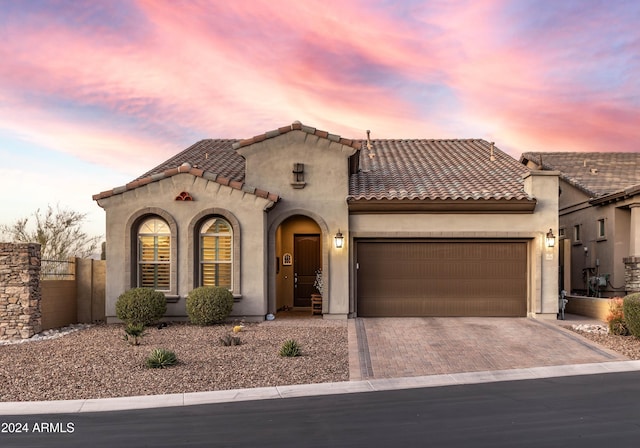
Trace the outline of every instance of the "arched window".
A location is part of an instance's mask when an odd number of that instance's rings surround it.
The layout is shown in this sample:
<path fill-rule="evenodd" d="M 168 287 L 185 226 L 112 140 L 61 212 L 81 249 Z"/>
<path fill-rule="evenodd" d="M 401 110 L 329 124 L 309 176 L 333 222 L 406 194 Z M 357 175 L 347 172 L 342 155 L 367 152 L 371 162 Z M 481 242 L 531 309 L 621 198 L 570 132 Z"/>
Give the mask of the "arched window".
<path fill-rule="evenodd" d="M 169 226 L 164 220 L 156 217 L 151 217 L 143 221 L 140 225 L 138 231 L 138 268 L 137 283 L 139 287 L 147 287 L 162 291 L 169 291 L 171 284 L 170 269 L 171 271 L 171 234 Z"/>
<path fill-rule="evenodd" d="M 219 217 L 215 217 L 205 221 L 200 228 L 199 249 L 199 280 L 200 286 L 218 286 L 232 289 L 233 281 L 233 237 L 231 225 L 225 220 Z"/>

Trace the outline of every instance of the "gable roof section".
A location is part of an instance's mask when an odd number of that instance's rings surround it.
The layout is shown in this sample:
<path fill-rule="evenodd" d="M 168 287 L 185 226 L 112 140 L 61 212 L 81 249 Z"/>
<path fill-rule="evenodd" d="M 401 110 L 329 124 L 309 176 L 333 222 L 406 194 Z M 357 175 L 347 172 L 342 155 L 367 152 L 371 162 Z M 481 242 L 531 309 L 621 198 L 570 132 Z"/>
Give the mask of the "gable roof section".
<path fill-rule="evenodd" d="M 279 136 L 295 130 L 299 130 L 303 132 L 323 138 L 348 146 L 352 147 L 357 150 L 361 149 L 362 144 L 360 141 L 343 138 L 337 135 L 308 126 L 307 126 L 297 121 L 290 125 L 260 134 L 249 139 L 241 140 L 233 144 L 233 149 L 237 149 L 246 146 Z"/>
<path fill-rule="evenodd" d="M 544 170 L 553 170 L 560 171 L 562 179 L 594 198 L 601 197 L 640 187 L 640 153 L 604 152 L 527 152 L 522 154 L 520 161 L 526 164 L 528 160 L 538 165 Z"/>
<path fill-rule="evenodd" d="M 297 130 L 348 146 L 359 150 L 362 144 L 360 141 L 346 139 L 334 134 L 304 125 L 297 121 L 290 125 L 266 132 L 248 139 L 241 140 L 233 139 L 206 139 L 198 142 L 167 160 L 124 186 L 105 191 L 93 196 L 94 201 L 105 198 L 131 190 L 155 181 L 181 173 L 189 173 L 225 185 L 267 198 L 276 203 L 280 196 L 244 184 L 245 174 L 245 160 L 235 149 L 247 146 Z"/>
<path fill-rule="evenodd" d="M 232 149 L 232 145 L 238 140 L 215 140 L 209 139 L 200 141 L 174 156 L 126 185 L 102 192 L 93 196 L 94 200 L 102 199 L 140 187 L 149 183 L 157 181 L 182 173 L 187 173 L 264 198 L 276 203 L 279 199 L 279 195 L 244 184 L 244 159 Z"/>
<path fill-rule="evenodd" d="M 494 160 L 491 160 L 491 144 L 483 140 L 373 140 L 369 151 L 363 150 L 360 155 L 360 171 L 350 177 L 350 193 L 347 199 L 351 202 L 365 202 L 409 200 L 416 201 L 508 201 L 526 203 L 529 208 L 535 205 L 535 199 L 525 192 L 523 177 L 530 170 L 513 158 L 493 146 Z"/>

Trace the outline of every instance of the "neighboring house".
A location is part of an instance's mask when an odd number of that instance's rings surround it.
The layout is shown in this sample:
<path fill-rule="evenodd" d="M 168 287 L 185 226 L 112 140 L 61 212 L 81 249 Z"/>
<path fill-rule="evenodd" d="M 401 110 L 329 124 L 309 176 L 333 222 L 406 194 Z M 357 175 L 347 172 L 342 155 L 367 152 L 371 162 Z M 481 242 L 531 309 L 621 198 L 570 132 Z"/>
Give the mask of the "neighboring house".
<path fill-rule="evenodd" d="M 531 169 L 554 170 L 560 172 L 559 216 L 560 236 L 563 241 L 560 254 L 561 268 L 561 288 L 570 292 L 584 295 L 610 297 L 640 290 L 640 153 L 588 153 L 576 152 L 570 153 L 526 152 L 521 157 L 520 161 Z"/>
<path fill-rule="evenodd" d="M 115 299 L 131 287 L 146 286 L 163 291 L 169 300 L 167 318 L 184 318 L 186 295 L 198 285 L 219 285 L 230 289 L 236 298 L 232 315 L 258 321 L 281 309 L 310 309 L 317 269 L 323 271 L 323 318 L 344 318 L 356 316 L 524 316 L 557 317 L 557 248 L 545 246 L 545 234 L 551 229 L 557 233 L 557 173 L 532 171 L 484 140 L 351 140 L 296 123 L 244 140 L 201 140 L 129 184 L 93 196 L 106 213 L 107 257 L 107 320 L 115 321 Z"/>

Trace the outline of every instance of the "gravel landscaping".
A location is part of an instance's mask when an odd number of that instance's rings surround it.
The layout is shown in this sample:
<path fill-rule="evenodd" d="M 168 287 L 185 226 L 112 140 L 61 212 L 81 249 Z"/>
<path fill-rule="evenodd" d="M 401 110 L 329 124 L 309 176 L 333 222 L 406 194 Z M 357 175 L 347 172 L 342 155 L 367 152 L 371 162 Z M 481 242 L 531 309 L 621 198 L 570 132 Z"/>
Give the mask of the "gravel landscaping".
<path fill-rule="evenodd" d="M 161 329 L 153 327 L 148 329 L 139 346 L 132 346 L 123 339 L 123 325 L 78 326 L 60 331 L 47 332 L 21 343 L 0 343 L 0 402 L 83 399 L 193 392 L 314 383 L 348 381 L 349 373 L 347 322 L 305 318 L 246 324 L 240 333 L 232 333 L 233 325 L 199 327 L 184 323 L 173 323 Z M 607 335 L 606 327 L 598 325 L 565 325 L 583 337 L 634 360 L 640 360 L 640 339 L 630 336 Z M 164 369 L 149 369 L 144 366 L 145 359 L 154 348 L 165 348 L 175 352 L 179 361 L 178 365 Z M 302 357 L 284 358 L 279 355 L 279 348 L 288 339 L 295 339 L 302 347 Z M 241 345 L 225 347 L 218 341 L 225 335 L 240 336 Z"/>
<path fill-rule="evenodd" d="M 613 351 L 615 351 L 627 357 L 632 360 L 640 360 L 640 339 L 633 336 L 621 336 L 609 334 L 608 335 L 606 326 L 598 326 L 601 328 L 587 328 L 590 326 L 584 326 L 579 325 L 568 327 L 585 338 Z"/>
<path fill-rule="evenodd" d="M 241 332 L 233 334 L 231 325 L 200 327 L 177 322 L 160 329 L 153 327 L 148 329 L 139 346 L 132 346 L 123 340 L 123 325 L 98 325 L 76 331 L 54 339 L 31 341 L 25 343 L 0 345 L 0 401 L 25 401 L 83 399 L 179 393 L 298 384 L 347 381 L 349 373 L 347 331 L 347 321 L 330 321 L 318 319 L 292 320 L 246 324 Z M 174 351 L 179 361 L 178 365 L 164 369 L 149 369 L 143 366 L 146 358 L 154 348 L 163 348 Z M 287 339 L 295 339 L 302 346 L 302 357 L 284 358 L 279 355 L 280 348 Z M 242 344 L 238 346 L 222 346 L 218 340 L 227 333 L 240 337 Z"/>

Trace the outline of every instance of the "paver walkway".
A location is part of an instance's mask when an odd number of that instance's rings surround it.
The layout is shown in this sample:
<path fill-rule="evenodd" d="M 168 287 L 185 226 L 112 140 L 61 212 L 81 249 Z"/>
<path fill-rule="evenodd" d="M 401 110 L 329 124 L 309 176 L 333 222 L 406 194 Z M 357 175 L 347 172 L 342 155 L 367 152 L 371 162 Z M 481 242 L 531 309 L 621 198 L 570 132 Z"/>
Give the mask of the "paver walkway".
<path fill-rule="evenodd" d="M 599 346 L 554 323 L 525 318 L 357 318 L 349 321 L 350 368 L 350 380 L 390 378 L 550 366 L 605 362 L 629 360 L 624 356 Z"/>

